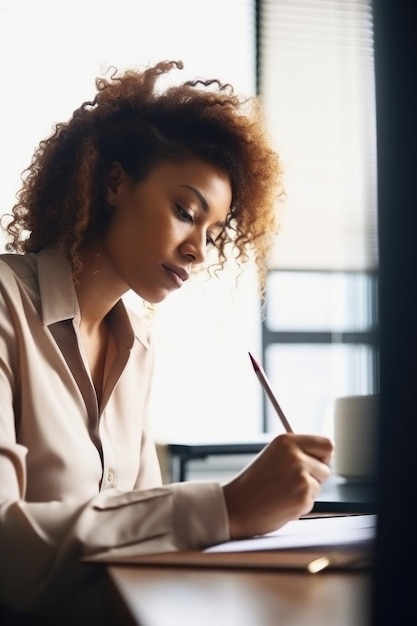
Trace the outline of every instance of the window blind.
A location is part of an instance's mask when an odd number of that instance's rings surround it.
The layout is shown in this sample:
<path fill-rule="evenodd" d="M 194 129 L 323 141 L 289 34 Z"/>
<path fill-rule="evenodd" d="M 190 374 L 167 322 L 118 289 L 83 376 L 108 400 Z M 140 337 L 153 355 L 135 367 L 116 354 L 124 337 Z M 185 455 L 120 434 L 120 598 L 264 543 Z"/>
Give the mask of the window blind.
<path fill-rule="evenodd" d="M 313 269 L 374 269 L 378 263 L 376 209 L 376 158 L 373 31 L 372 11 L 369 0 L 262 0 L 259 4 L 259 86 L 275 145 L 282 158 L 286 198 L 281 216 L 281 226 L 271 263 L 272 268 Z"/>

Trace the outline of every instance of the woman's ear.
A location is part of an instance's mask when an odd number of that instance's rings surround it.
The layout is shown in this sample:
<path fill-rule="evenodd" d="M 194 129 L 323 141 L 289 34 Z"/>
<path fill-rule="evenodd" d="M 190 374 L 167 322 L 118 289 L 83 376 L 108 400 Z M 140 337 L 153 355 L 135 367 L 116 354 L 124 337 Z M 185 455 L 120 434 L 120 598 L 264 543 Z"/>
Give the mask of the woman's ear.
<path fill-rule="evenodd" d="M 113 206 L 118 195 L 121 184 L 128 178 L 125 171 L 119 162 L 113 162 L 110 167 L 106 178 L 105 185 L 105 189 L 106 201 L 109 205 Z"/>

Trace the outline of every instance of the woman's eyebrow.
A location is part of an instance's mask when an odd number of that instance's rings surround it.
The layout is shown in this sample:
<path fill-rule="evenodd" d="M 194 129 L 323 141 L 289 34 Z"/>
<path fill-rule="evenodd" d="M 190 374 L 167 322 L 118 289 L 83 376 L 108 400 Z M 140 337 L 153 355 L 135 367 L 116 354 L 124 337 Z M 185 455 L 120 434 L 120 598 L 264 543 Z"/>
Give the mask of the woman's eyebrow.
<path fill-rule="evenodd" d="M 198 199 L 202 207 L 205 212 L 209 212 L 210 208 L 208 203 L 206 199 L 202 193 L 196 188 L 190 185 L 186 184 L 183 184 L 179 186 L 185 188 L 186 188 L 193 192 L 194 194 Z"/>
<path fill-rule="evenodd" d="M 196 188 L 190 185 L 186 184 L 183 184 L 179 186 L 185 188 L 186 188 L 193 192 L 199 201 L 202 207 L 205 212 L 209 212 L 210 208 L 208 203 L 206 199 L 202 193 Z M 226 222 L 222 222 L 218 221 L 215 225 L 219 227 L 224 228 L 226 224 L 224 223 Z"/>

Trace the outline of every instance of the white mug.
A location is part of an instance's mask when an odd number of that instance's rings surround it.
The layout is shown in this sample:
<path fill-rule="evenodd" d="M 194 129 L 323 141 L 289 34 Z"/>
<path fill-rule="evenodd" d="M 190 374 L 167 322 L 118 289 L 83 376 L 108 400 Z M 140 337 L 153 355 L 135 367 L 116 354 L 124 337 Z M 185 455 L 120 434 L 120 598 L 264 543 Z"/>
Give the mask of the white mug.
<path fill-rule="evenodd" d="M 334 441 L 333 468 L 335 473 L 351 481 L 373 480 L 376 475 L 376 451 L 377 427 L 379 408 L 379 395 L 353 395 L 336 398 L 334 405 Z"/>

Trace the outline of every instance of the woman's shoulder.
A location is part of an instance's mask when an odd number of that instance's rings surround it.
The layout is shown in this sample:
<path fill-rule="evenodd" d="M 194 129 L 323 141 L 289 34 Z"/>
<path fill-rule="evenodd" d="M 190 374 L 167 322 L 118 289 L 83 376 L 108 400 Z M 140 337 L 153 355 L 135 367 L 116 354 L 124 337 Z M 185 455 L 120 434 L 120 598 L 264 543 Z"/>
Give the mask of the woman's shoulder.
<path fill-rule="evenodd" d="M 33 274 L 36 270 L 36 264 L 35 255 L 31 253 L 27 254 L 9 253 L 0 254 L 0 281 L 16 278 L 24 278 Z"/>
<path fill-rule="evenodd" d="M 12 305 L 13 308 L 19 307 L 24 292 L 34 303 L 38 297 L 36 259 L 34 254 L 23 254 L 11 253 L 9 254 L 0 254 L 0 308 L 2 313 Z"/>

